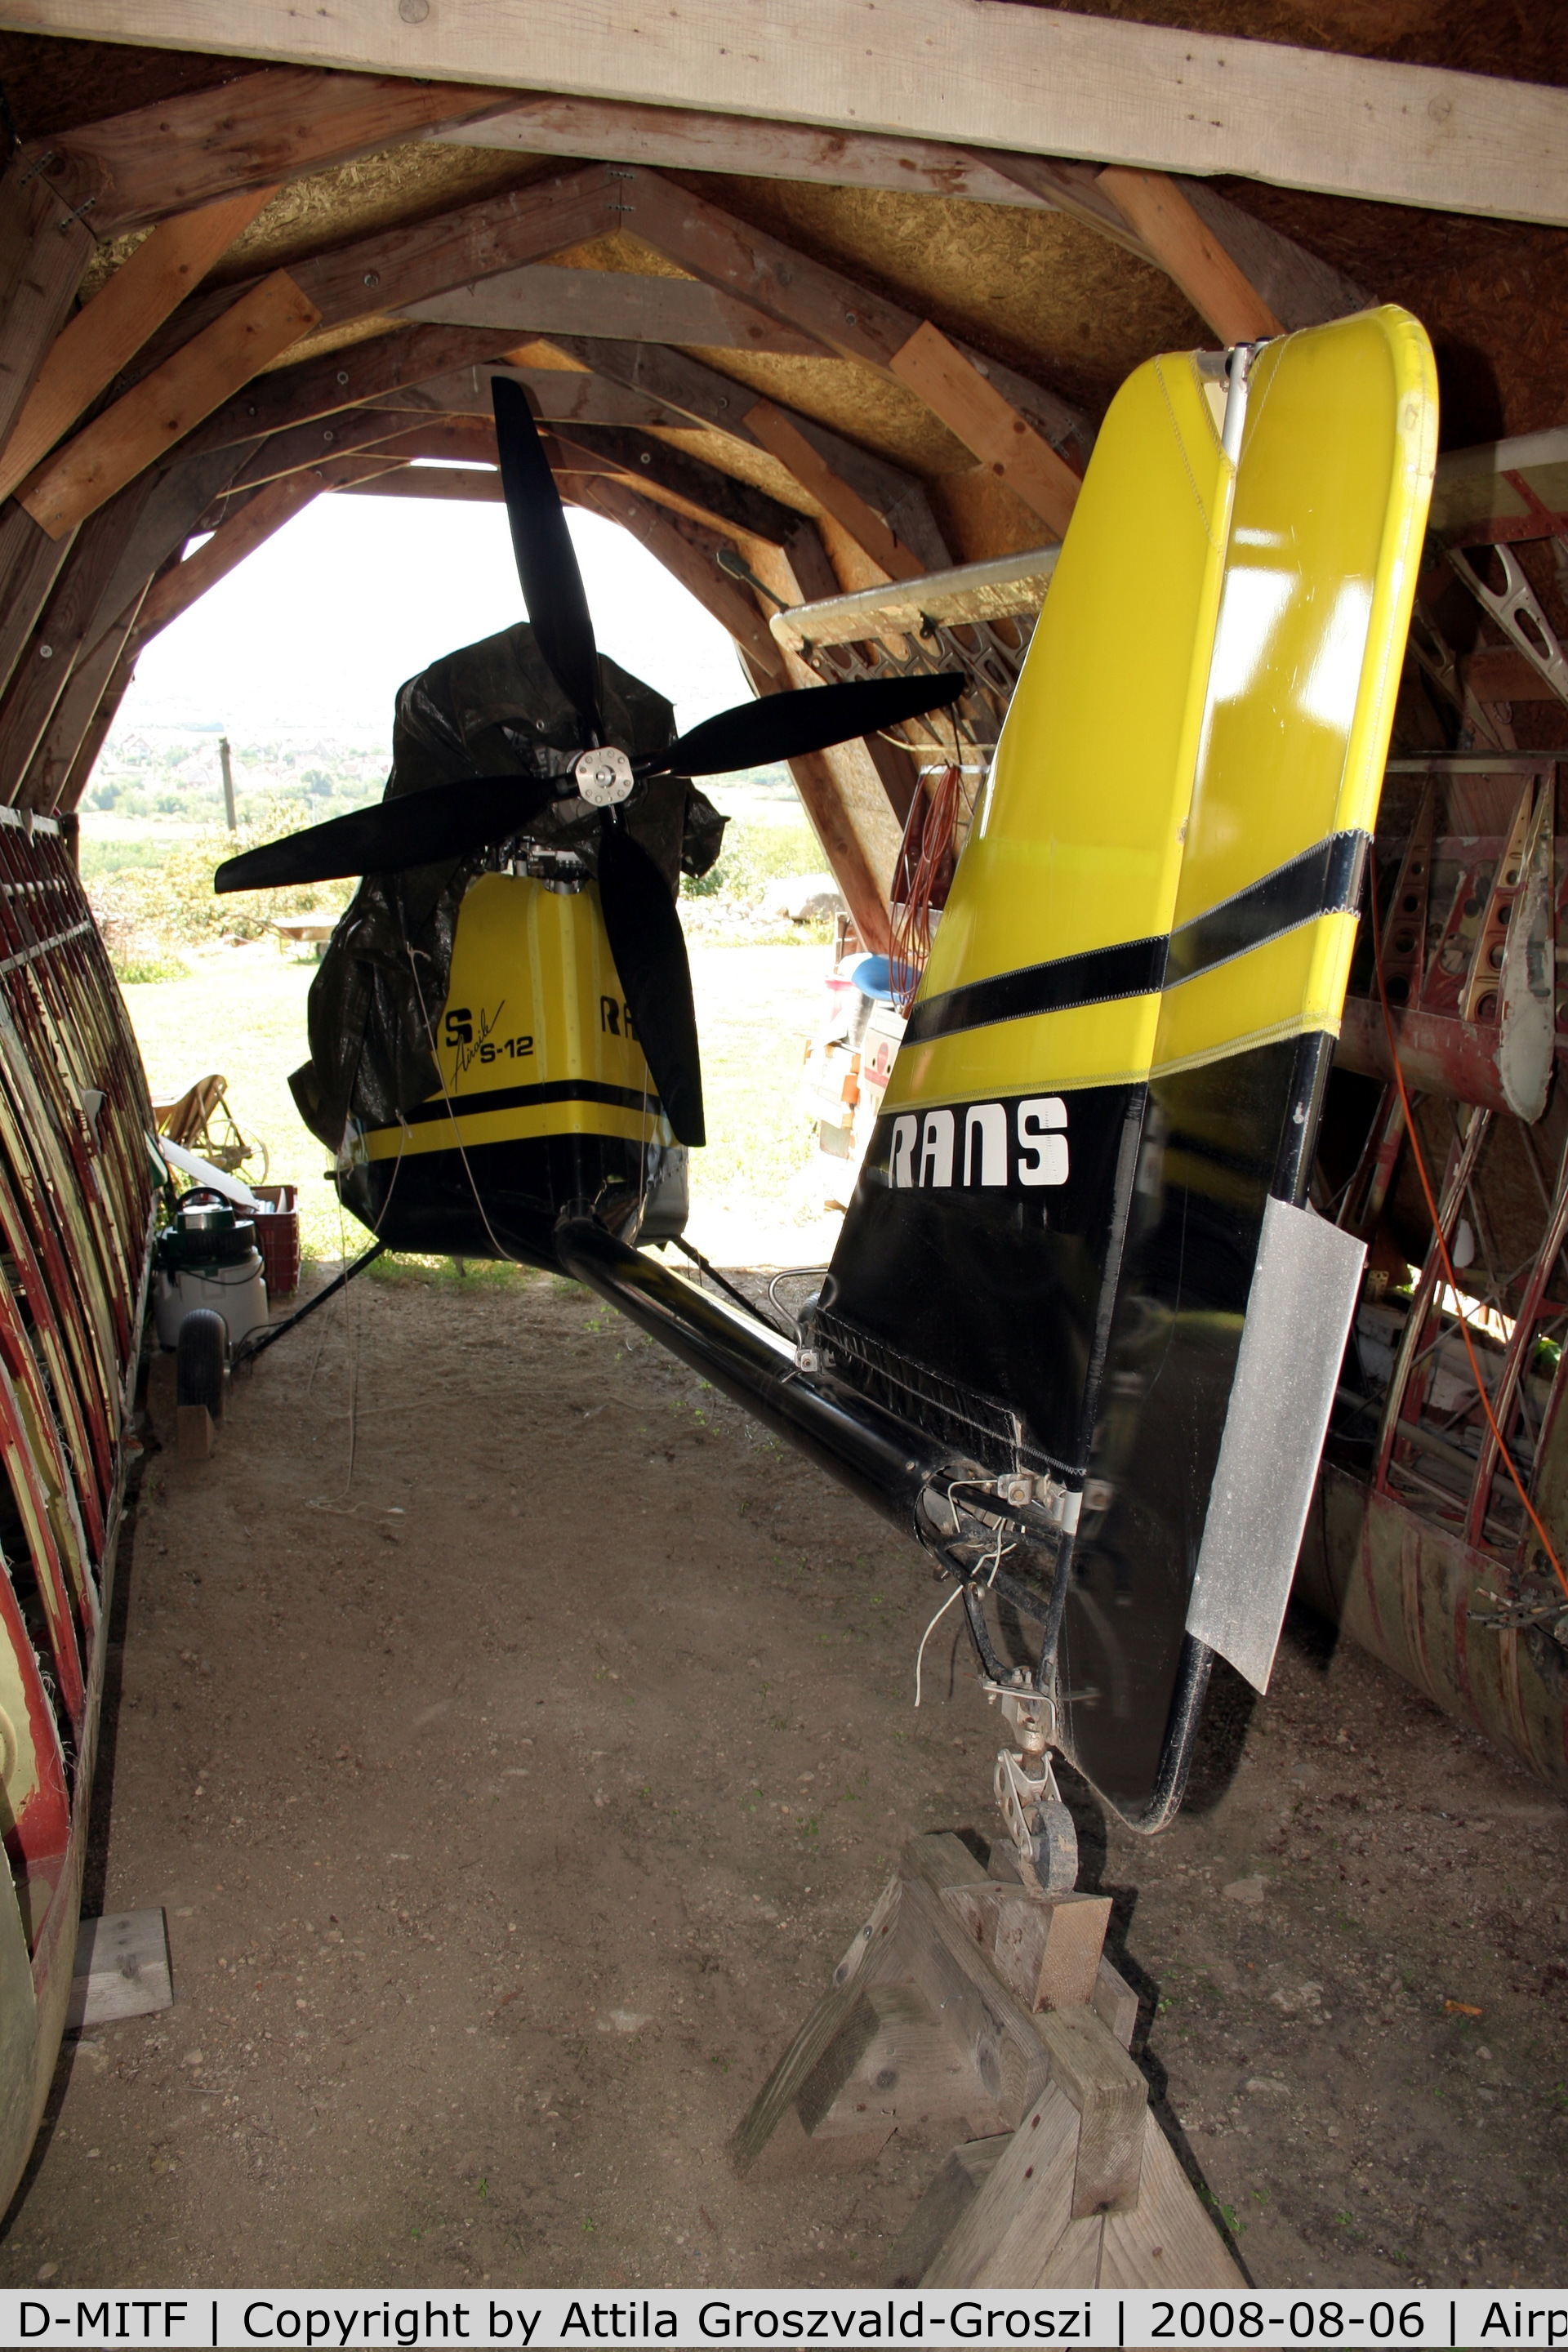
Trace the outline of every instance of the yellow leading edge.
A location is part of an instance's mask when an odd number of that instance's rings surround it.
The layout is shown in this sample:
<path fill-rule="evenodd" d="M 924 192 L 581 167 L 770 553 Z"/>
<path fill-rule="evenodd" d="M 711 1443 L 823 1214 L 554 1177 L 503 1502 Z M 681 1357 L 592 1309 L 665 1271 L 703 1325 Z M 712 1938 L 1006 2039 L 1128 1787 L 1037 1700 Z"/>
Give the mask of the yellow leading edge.
<path fill-rule="evenodd" d="M 1265 345 L 1255 359 L 1237 464 L 1222 448 L 1223 386 L 1204 378 L 1197 355 L 1162 356 L 1136 371 L 1114 400 L 1100 437 L 920 992 L 918 1005 L 994 976 L 1180 930 L 1335 835 L 1373 828 L 1436 458 L 1436 383 L 1430 344 L 1417 320 L 1389 305 Z M 1173 965 L 1159 991 L 977 1025 L 903 1047 L 885 1109 L 1144 1080 L 1307 1031 L 1338 1031 L 1356 925 L 1354 912 L 1315 917 L 1183 981 Z"/>

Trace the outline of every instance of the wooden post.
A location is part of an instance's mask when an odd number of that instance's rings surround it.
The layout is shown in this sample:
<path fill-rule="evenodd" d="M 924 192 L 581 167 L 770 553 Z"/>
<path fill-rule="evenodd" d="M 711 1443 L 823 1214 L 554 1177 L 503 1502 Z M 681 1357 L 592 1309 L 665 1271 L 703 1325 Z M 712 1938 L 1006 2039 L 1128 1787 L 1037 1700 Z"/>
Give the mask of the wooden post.
<path fill-rule="evenodd" d="M 15 158 L 0 181 L 0 441 L 10 432 L 68 314 L 96 240 L 82 220 L 74 219 L 53 189 Z"/>
<path fill-rule="evenodd" d="M 237 833 L 237 808 L 229 739 L 225 735 L 220 738 L 218 748 L 226 825 L 231 834 Z"/>
<path fill-rule="evenodd" d="M 902 2286 L 1073 2287 L 1115 2280 L 1121 2286 L 1234 2287 L 1243 2279 L 1149 2110 L 1144 2078 L 1088 1995 L 1098 1973 L 1115 1975 L 1099 1949 L 1110 1904 L 1099 1896 L 1049 1898 L 994 1880 L 956 1836 L 917 1836 L 818 2003 L 737 2127 L 730 2149 L 742 2175 L 775 2178 L 867 2161 L 899 2127 L 963 2125 L 967 2137 L 941 2169 L 889 2258 L 890 2279 Z M 1052 1988 L 1037 1973 L 1054 1915 L 1075 1916 L 1076 1966 Z M 1037 1933 L 998 1934 L 997 1921 L 1038 1915 Z"/>

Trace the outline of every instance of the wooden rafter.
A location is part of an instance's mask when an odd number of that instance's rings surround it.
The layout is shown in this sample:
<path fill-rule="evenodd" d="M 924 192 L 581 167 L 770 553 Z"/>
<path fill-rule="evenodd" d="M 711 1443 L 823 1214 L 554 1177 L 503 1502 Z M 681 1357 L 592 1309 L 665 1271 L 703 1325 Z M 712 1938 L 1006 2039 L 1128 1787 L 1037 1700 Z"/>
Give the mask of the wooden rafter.
<path fill-rule="evenodd" d="M 891 356 L 891 371 L 931 408 L 975 456 L 1024 500 L 1058 536 L 1066 530 L 1080 486 L 1080 478 L 1024 419 L 986 374 L 983 374 L 947 337 L 929 321 L 922 321 Z"/>
<path fill-rule="evenodd" d="M 1099 173 L 1098 184 L 1202 317 L 1226 344 L 1263 339 L 1281 332 L 1281 322 L 1226 248 L 1206 226 L 1174 180 L 1167 174 L 1111 167 Z"/>
<path fill-rule="evenodd" d="M 725 534 L 735 532 L 764 544 L 782 545 L 797 523 L 797 516 L 775 499 L 668 443 L 629 428 L 591 426 L 552 436 L 562 451 L 580 454 L 595 464 L 678 506 L 707 530 Z"/>
<path fill-rule="evenodd" d="M 76 527 L 179 441 L 234 392 L 316 323 L 318 312 L 286 271 L 279 270 L 245 295 L 156 371 L 121 397 L 43 466 L 18 492 L 21 505 L 54 537 Z"/>
<path fill-rule="evenodd" d="M 580 478 L 574 487 L 576 501 L 617 522 L 644 545 L 727 630 L 767 677 L 782 676 L 782 657 L 752 603 L 719 571 L 716 559 L 720 540 L 700 526 L 643 499 L 620 481 L 601 478 Z"/>
<path fill-rule="evenodd" d="M 598 270 L 532 266 L 497 274 L 405 306 L 400 314 L 416 322 L 476 327 L 510 327 L 520 340 L 554 332 L 795 355 L 826 356 L 824 343 L 711 287 L 691 279 Z"/>
<path fill-rule="evenodd" d="M 374 459 L 348 457 L 289 476 L 260 488 L 196 550 L 155 581 L 140 610 L 132 638 L 138 650 L 170 624 L 318 496 L 363 480 L 377 469 Z"/>
<path fill-rule="evenodd" d="M 575 96 L 671 106 L 1028 152 L 1202 174 L 1232 173 L 1345 196 L 1568 225 L 1568 91 L 1485 76 L 1046 9 L 982 10 L 975 0 L 909 0 L 893 15 L 844 9 L 840 0 L 805 0 L 781 13 L 767 0 L 698 0 L 677 14 L 586 16 L 569 0 L 530 0 L 526 51 L 532 83 Z M 444 0 L 437 8 L 395 10 L 383 0 L 339 0 L 331 10 L 304 10 L 285 0 L 5 0 L 4 22 L 18 29 L 501 86 L 516 79 L 520 50 L 511 19 L 485 0 Z"/>
<path fill-rule="evenodd" d="M 498 473 L 490 469 L 394 464 L 360 482 L 344 486 L 344 495 L 410 498 L 438 502 L 502 504 L 504 499 Z"/>
<path fill-rule="evenodd" d="M 160 224 L 64 328 L 53 344 L 0 456 L 0 499 L 10 496 L 100 394 L 258 212 L 270 191 L 263 188 L 219 201 Z"/>
<path fill-rule="evenodd" d="M 506 103 L 493 89 L 284 67 L 264 70 L 217 89 L 173 96 L 148 107 L 29 143 L 19 152 L 22 169 L 39 171 L 69 206 L 90 205 L 89 217 L 100 237 L 352 160 L 433 129 L 462 126 Z"/>
<path fill-rule="evenodd" d="M 918 576 L 926 569 L 918 557 L 903 544 L 879 514 L 831 467 L 787 412 L 763 399 L 746 409 L 742 421 L 749 431 L 841 526 L 888 578 L 907 579 Z"/>
<path fill-rule="evenodd" d="M 377 397 L 426 383 L 453 370 L 500 358 L 512 347 L 510 335 L 463 330 L 417 328 L 384 336 L 269 372 L 216 411 L 187 438 L 187 448 L 216 447 L 325 419 Z"/>
<path fill-rule="evenodd" d="M 72 217 L 55 193 L 14 159 L 0 179 L 0 440 L 10 432 L 67 318 L 95 243 L 82 220 Z"/>
<path fill-rule="evenodd" d="M 1052 157 L 1005 153 L 865 131 L 826 133 L 814 126 L 679 109 L 530 93 L 497 114 L 435 134 L 444 143 L 563 157 L 591 154 L 605 162 L 835 186 L 919 193 L 985 204 L 1064 211 L 1157 267 L 1166 267 L 1161 253 L 1136 233 L 1097 184 L 1097 166 Z M 1336 269 L 1217 193 L 1205 180 L 1190 178 L 1177 184 L 1221 249 L 1288 328 L 1311 325 L 1363 308 L 1373 298 Z"/>

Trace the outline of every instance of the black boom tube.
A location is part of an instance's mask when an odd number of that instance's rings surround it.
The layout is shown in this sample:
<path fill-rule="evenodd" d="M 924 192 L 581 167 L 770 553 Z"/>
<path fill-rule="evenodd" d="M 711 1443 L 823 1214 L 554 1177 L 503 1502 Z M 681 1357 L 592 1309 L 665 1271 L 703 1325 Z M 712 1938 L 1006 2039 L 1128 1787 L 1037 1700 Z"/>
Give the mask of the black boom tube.
<path fill-rule="evenodd" d="M 563 1270 L 588 1286 L 891 1520 L 903 1533 L 920 1538 L 917 1507 L 921 1494 L 940 1475 L 952 1475 L 949 1456 L 921 1439 L 921 1434 L 859 1399 L 833 1394 L 797 1369 L 791 1345 L 760 1318 L 749 1318 L 586 1219 L 564 1218 L 554 1231 L 557 1254 Z"/>

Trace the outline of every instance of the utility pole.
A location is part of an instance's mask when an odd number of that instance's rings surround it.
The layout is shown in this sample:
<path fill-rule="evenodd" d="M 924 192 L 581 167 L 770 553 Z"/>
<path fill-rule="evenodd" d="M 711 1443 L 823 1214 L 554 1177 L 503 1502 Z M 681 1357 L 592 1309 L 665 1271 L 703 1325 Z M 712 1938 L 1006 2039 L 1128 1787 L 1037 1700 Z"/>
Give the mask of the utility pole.
<path fill-rule="evenodd" d="M 237 812 L 231 764 L 230 745 L 226 736 L 222 736 L 219 744 L 219 755 L 227 827 L 231 834 L 237 832 Z"/>

